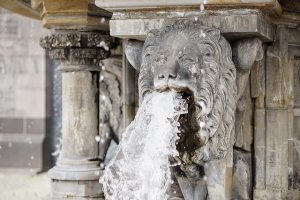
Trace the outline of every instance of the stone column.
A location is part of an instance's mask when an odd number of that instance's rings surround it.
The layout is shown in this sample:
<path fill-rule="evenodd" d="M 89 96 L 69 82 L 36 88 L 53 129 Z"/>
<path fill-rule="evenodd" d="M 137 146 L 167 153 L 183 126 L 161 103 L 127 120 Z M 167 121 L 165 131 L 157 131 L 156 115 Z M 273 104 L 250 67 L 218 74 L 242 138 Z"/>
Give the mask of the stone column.
<path fill-rule="evenodd" d="M 100 170 L 98 155 L 98 144 L 95 138 L 99 133 L 98 121 L 99 109 L 99 72 L 100 70 L 99 61 L 110 56 L 110 49 L 114 42 L 110 36 L 99 32 L 68 32 L 56 31 L 56 33 L 41 39 L 41 46 L 48 50 L 51 58 L 61 61 L 59 69 L 62 73 L 62 148 L 56 165 L 49 173 L 51 180 L 51 199 L 57 199 L 74 198 L 87 199 L 91 198 L 100 199 L 104 198 L 101 190 L 101 186 L 99 182 Z"/>

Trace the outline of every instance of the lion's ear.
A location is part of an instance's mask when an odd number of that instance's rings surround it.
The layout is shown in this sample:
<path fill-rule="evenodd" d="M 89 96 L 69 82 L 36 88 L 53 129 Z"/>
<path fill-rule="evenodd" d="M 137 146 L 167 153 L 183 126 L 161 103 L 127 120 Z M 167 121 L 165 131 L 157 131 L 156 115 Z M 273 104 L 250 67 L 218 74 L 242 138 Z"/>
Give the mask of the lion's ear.
<path fill-rule="evenodd" d="M 217 41 L 220 40 L 221 34 L 219 29 L 215 28 L 211 28 L 207 30 L 207 33 L 209 36 Z"/>
<path fill-rule="evenodd" d="M 141 63 L 141 61 L 143 46 L 144 43 L 142 41 L 134 40 L 128 40 L 124 42 L 124 48 L 126 57 L 130 64 L 137 70 L 139 70 Z"/>

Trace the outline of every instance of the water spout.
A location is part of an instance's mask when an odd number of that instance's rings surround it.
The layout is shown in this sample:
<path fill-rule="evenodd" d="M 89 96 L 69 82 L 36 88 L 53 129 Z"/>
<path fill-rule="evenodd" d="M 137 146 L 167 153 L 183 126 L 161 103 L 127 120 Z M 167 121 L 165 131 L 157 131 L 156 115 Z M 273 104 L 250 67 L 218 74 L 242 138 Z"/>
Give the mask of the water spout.
<path fill-rule="evenodd" d="M 101 180 L 106 198 L 108 200 L 168 200 L 167 192 L 172 183 L 170 167 L 174 165 L 174 163 L 171 165 L 169 158 L 179 156 L 176 147 L 176 142 L 179 138 L 177 134 L 179 132 L 178 127 L 178 119 L 181 114 L 187 113 L 187 104 L 179 93 L 168 91 L 170 92 L 158 93 L 155 92 L 146 96 L 138 112 L 134 121 L 129 125 L 124 134 L 115 157 L 112 161 L 106 168 L 103 176 Z"/>

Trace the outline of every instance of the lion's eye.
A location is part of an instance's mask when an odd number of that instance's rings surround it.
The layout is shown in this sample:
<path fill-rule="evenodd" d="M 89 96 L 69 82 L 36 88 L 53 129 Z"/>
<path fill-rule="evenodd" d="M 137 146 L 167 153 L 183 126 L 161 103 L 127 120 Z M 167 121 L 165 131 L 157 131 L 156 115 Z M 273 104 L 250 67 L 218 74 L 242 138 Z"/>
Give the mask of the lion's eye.
<path fill-rule="evenodd" d="M 213 56 L 213 52 L 209 51 L 211 50 L 208 50 L 204 51 L 204 55 L 203 53 L 204 57 L 209 57 Z"/>
<path fill-rule="evenodd" d="M 192 58 L 188 57 L 185 58 L 181 60 L 184 62 L 194 62 L 194 60 Z"/>
<path fill-rule="evenodd" d="M 166 56 L 162 55 L 158 56 L 155 60 L 156 63 L 161 64 L 165 64 L 167 61 L 168 60 Z"/>

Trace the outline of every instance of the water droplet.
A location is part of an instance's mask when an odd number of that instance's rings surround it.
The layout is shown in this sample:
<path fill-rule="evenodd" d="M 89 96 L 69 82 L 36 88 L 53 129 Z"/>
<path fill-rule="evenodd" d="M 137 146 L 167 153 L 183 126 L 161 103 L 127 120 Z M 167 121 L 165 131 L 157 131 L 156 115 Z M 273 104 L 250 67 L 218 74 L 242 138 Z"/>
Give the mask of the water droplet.
<path fill-rule="evenodd" d="M 34 160 L 34 156 L 31 156 L 30 159 L 33 160 Z"/>
<path fill-rule="evenodd" d="M 203 12 L 205 9 L 204 5 L 207 3 L 207 0 L 200 0 L 200 12 Z"/>
<path fill-rule="evenodd" d="M 10 148 L 14 145 L 10 142 L 8 144 L 9 149 Z"/>
<path fill-rule="evenodd" d="M 197 16 L 193 19 L 196 21 L 198 21 L 198 17 Z"/>
<path fill-rule="evenodd" d="M 101 138 L 99 138 L 101 137 L 97 135 L 96 137 L 95 135 L 95 139 L 98 143 L 99 142 Z"/>
<path fill-rule="evenodd" d="M 105 23 L 106 20 L 103 16 L 100 21 L 101 23 Z"/>
<path fill-rule="evenodd" d="M 102 145 L 105 141 L 106 140 L 102 138 L 101 140 L 100 138 L 100 142 Z"/>
<path fill-rule="evenodd" d="M 200 37 L 206 37 L 206 35 L 203 30 L 200 30 Z"/>
<path fill-rule="evenodd" d="M 100 166 L 100 168 L 104 169 L 105 166 L 104 163 L 101 163 Z"/>
<path fill-rule="evenodd" d="M 204 10 L 204 4 L 202 2 L 200 5 L 200 11 L 203 12 Z"/>
<path fill-rule="evenodd" d="M 201 128 L 205 126 L 205 122 L 200 121 L 200 124 L 199 124 Z"/>
<path fill-rule="evenodd" d="M 107 44 L 103 41 L 102 41 L 98 44 L 100 45 L 98 46 L 104 48 L 107 52 L 109 49 L 109 48 Z"/>
<path fill-rule="evenodd" d="M 103 81 L 104 80 L 104 76 L 102 74 L 100 77 L 100 81 Z"/>

